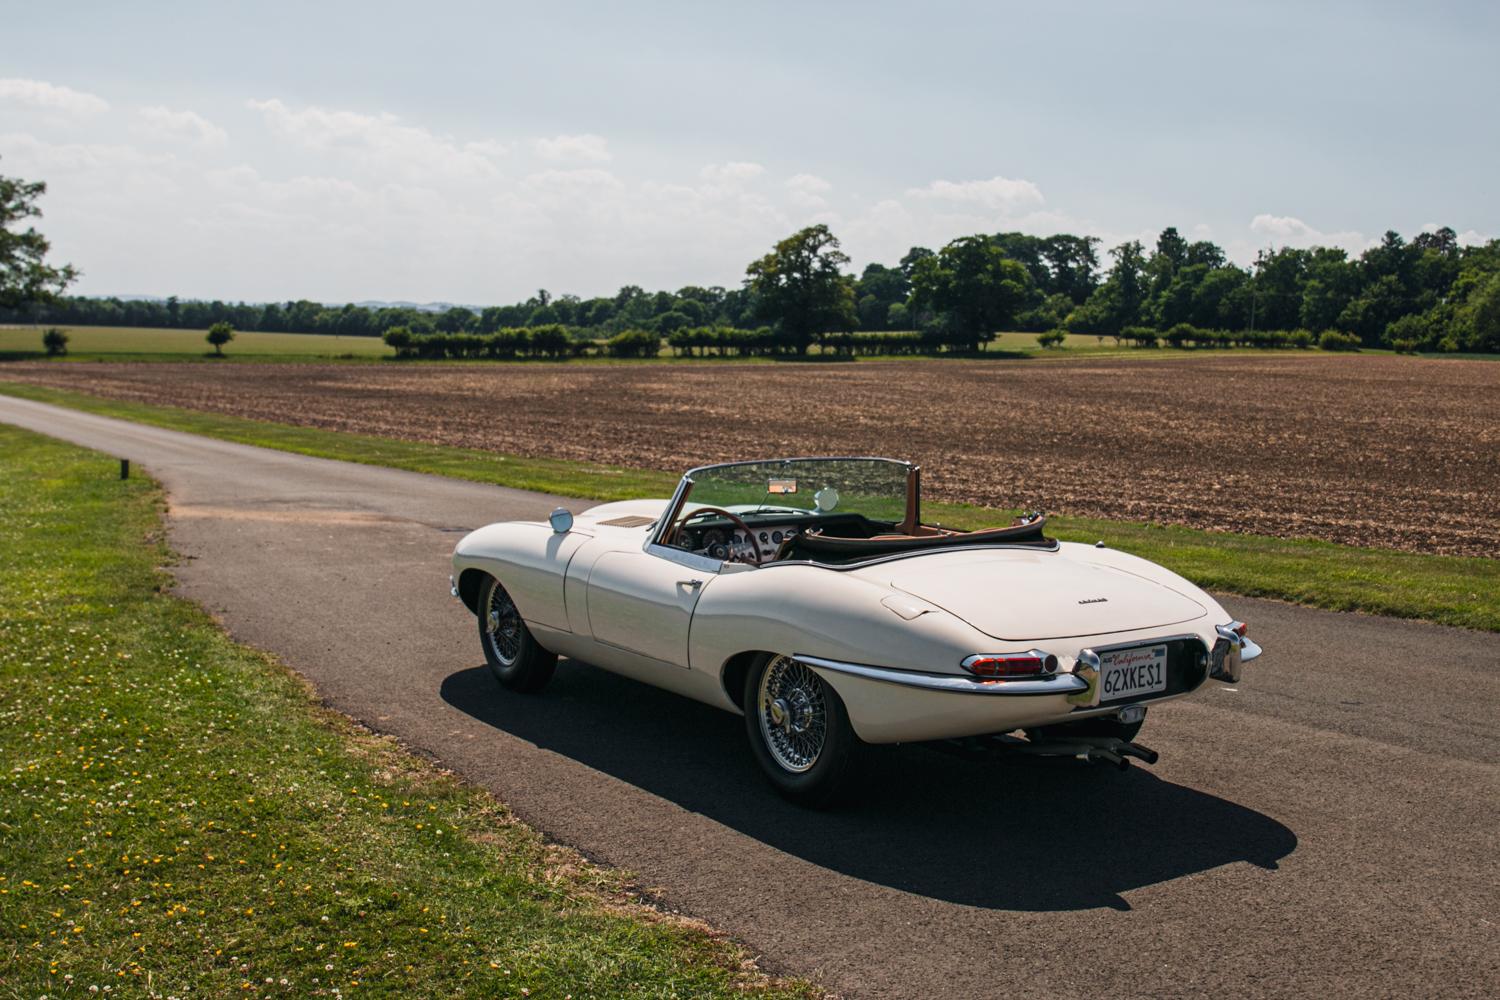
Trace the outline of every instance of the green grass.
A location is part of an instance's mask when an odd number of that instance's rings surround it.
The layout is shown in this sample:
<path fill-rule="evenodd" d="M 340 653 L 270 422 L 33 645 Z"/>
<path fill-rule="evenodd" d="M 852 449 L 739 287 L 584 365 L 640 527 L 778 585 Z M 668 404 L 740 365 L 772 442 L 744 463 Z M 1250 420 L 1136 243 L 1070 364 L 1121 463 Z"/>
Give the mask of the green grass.
<path fill-rule="evenodd" d="M 198 606 L 167 594 L 158 488 L 142 478 L 120 481 L 112 459 L 0 424 L 0 740 L 0 996 L 374 996 L 425 997 L 608 996 L 675 997 L 802 996 L 801 985 L 756 982 L 733 946 L 637 903 L 622 876 L 595 868 L 515 821 L 499 803 L 319 707 L 305 686 L 267 657 L 232 643 Z"/>
<path fill-rule="evenodd" d="M 204 339 L 206 330 L 96 327 L 63 327 L 70 338 L 66 360 L 205 360 L 213 351 Z M 392 350 L 376 337 L 343 337 L 315 334 L 237 332 L 234 340 L 224 347 L 226 359 L 266 361 L 277 360 L 330 360 L 350 355 L 354 359 L 372 360 L 393 355 Z M 42 356 L 42 336 L 45 326 L 27 327 L 0 327 L 0 357 Z"/>
<path fill-rule="evenodd" d="M 1208 531 L 1176 526 L 1061 516 L 1050 520 L 1049 532 L 1067 541 L 1099 541 L 1164 565 L 1200 585 L 1229 593 L 1275 598 L 1314 607 L 1403 617 L 1500 632 L 1500 560 L 1406 553 L 1323 542 Z M 322 457 L 404 469 L 588 499 L 608 500 L 670 495 L 680 473 L 646 471 L 550 459 L 534 459 L 293 426 L 175 408 L 107 400 L 62 390 L 0 382 L 0 393 L 227 440 Z M 924 520 L 965 528 L 1007 523 L 1014 512 L 930 502 L 923 504 Z"/>

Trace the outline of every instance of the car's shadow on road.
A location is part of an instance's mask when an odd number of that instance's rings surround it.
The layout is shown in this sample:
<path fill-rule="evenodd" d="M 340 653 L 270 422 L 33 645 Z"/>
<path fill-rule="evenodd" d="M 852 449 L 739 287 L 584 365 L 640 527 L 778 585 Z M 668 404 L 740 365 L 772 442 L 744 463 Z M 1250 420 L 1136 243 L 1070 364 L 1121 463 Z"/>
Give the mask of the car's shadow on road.
<path fill-rule="evenodd" d="M 445 701 L 486 724 L 609 774 L 811 863 L 872 883 L 968 906 L 1036 911 L 1129 906 L 1118 894 L 1241 860 L 1270 870 L 1298 845 L 1294 832 L 1267 816 L 1223 799 L 1159 779 L 1142 767 L 1122 773 L 1098 765 L 1004 766 L 961 759 L 920 746 L 875 748 L 864 795 L 840 811 L 813 812 L 786 803 L 767 787 L 748 751 L 741 718 L 574 661 L 563 661 L 547 690 L 536 697 L 502 691 L 484 666 L 447 676 L 440 691 Z"/>

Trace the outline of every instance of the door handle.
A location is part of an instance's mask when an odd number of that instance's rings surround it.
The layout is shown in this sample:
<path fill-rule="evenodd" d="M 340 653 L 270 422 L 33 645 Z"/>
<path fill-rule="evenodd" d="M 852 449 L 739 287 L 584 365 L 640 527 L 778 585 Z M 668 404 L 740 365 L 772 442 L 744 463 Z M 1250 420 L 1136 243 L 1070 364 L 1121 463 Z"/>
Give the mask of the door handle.
<path fill-rule="evenodd" d="M 678 585 L 695 591 L 701 588 L 704 582 L 702 579 L 691 579 L 687 580 L 682 580 L 678 581 Z"/>

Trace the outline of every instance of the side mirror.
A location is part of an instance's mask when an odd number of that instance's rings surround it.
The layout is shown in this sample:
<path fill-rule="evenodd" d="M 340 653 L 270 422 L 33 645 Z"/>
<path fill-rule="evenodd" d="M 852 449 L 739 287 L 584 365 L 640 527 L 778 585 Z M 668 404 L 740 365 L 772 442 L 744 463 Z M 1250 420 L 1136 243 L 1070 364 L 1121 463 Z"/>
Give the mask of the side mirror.
<path fill-rule="evenodd" d="M 564 508 L 558 507 L 549 516 L 549 522 L 554 532 L 558 534 L 567 533 L 573 525 L 574 519 L 572 513 Z"/>

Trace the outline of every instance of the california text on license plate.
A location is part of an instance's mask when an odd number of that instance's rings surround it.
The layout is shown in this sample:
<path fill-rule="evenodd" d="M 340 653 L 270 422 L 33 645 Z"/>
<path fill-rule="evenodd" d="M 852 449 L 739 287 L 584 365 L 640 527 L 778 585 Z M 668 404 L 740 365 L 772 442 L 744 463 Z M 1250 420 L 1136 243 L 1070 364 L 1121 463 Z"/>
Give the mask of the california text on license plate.
<path fill-rule="evenodd" d="M 1165 691 L 1167 684 L 1167 648 L 1164 644 L 1109 651 L 1100 654 L 1100 702 L 1107 702 Z"/>

